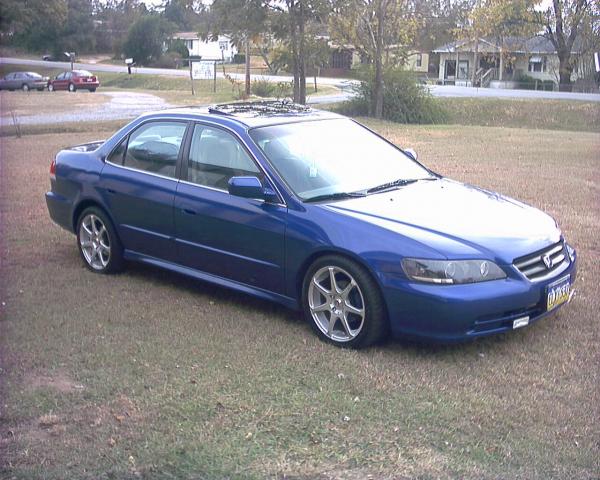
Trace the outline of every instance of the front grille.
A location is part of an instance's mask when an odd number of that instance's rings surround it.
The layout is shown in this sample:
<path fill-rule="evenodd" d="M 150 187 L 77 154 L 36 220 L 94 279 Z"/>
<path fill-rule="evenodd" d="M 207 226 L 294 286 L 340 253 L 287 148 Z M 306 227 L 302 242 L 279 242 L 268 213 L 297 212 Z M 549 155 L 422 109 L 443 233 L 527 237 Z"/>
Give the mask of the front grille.
<path fill-rule="evenodd" d="M 514 260 L 514 266 L 531 281 L 543 280 L 564 269 L 568 261 L 567 253 L 565 248 L 564 241 L 561 241 L 534 253 L 518 258 Z"/>

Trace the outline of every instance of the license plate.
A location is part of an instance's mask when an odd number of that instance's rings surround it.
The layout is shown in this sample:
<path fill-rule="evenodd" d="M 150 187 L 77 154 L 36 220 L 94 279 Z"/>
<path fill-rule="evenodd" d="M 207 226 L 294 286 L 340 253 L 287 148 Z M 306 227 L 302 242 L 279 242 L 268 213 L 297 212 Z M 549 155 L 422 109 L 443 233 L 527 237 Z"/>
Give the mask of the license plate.
<path fill-rule="evenodd" d="M 570 275 L 569 275 L 547 286 L 546 299 L 546 303 L 547 311 L 550 311 L 562 304 L 568 301 L 570 297 Z"/>

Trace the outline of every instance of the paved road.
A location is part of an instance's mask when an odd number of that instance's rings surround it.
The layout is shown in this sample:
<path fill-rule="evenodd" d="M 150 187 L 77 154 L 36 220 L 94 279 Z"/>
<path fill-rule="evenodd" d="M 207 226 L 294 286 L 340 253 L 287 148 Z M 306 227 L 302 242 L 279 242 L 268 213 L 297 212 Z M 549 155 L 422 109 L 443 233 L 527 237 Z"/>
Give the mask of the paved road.
<path fill-rule="evenodd" d="M 432 95 L 439 97 L 501 98 L 544 99 L 562 99 L 600 102 L 600 93 L 588 93 L 554 92 L 527 90 L 518 90 L 462 87 L 458 86 L 436 86 L 428 86 Z M 343 91 L 339 94 L 312 98 L 309 103 L 318 104 L 344 101 L 351 97 L 351 87 L 357 80 L 336 78 L 319 77 L 318 82 L 323 85 L 336 86 Z M 23 59 L 6 57 L 1 57 L 0 62 L 34 67 L 39 66 L 70 69 L 69 62 L 48 62 L 40 60 Z M 190 73 L 186 70 L 179 70 L 141 67 L 133 69 L 136 74 L 155 74 L 187 77 Z M 127 68 L 123 66 L 104 64 L 75 63 L 75 68 L 109 72 L 127 72 Z M 273 82 L 291 82 L 293 77 L 287 76 L 260 75 L 260 78 Z M 243 74 L 231 73 L 233 77 L 240 80 L 244 78 Z M 223 78 L 223 73 L 218 73 L 218 77 Z"/>
<path fill-rule="evenodd" d="M 489 98 L 509 98 L 532 99 L 555 99 L 589 101 L 600 102 L 600 93 L 580 93 L 564 92 L 542 91 L 528 90 L 506 89 L 480 88 L 453 86 L 448 85 L 446 86 L 436 85 L 428 87 L 433 96 L 442 97 Z"/>
<path fill-rule="evenodd" d="M 0 63 L 14 64 L 26 66 L 54 68 L 70 69 L 70 62 L 50 62 L 41 60 L 23 59 L 7 57 L 0 57 Z M 99 72 L 126 73 L 128 67 L 124 66 L 105 64 L 74 63 L 74 68 L 78 69 L 93 70 Z M 137 74 L 144 74 L 163 75 L 185 77 L 189 77 L 189 71 L 159 68 L 135 67 L 131 70 Z M 354 82 L 354 80 L 335 78 L 319 77 L 317 82 L 323 85 L 342 86 Z M 252 75 L 273 82 L 291 82 L 294 78 L 290 76 Z M 229 74 L 236 79 L 245 79 L 244 74 L 233 73 Z M 217 72 L 218 78 L 223 78 L 223 72 Z"/>

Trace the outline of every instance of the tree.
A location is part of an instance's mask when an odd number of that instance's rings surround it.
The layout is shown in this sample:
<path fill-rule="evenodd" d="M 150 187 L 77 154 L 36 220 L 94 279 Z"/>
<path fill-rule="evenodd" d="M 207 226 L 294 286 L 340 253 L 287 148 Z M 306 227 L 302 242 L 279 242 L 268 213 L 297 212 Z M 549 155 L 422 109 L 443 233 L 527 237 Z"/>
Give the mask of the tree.
<path fill-rule="evenodd" d="M 552 43 L 556 50 L 559 61 L 559 90 L 571 90 L 571 76 L 577 60 L 572 55 L 575 43 L 593 7 L 598 7 L 598 2 L 596 1 L 595 5 L 589 0 L 553 0 L 551 5 L 544 14 L 543 22 L 545 31 L 545 35 Z"/>
<path fill-rule="evenodd" d="M 478 42 L 481 37 L 494 37 L 498 44 L 503 46 L 506 38 L 510 37 L 527 39 L 539 32 L 540 27 L 537 18 L 536 8 L 540 0 L 484 0 L 475 6 L 468 17 L 467 22 L 458 29 L 459 34 L 462 39 L 469 39 L 475 42 L 475 58 L 474 65 L 478 65 Z M 472 85 L 476 84 L 477 68 L 472 68 Z M 507 51 L 502 47 L 499 55 L 505 55 Z M 511 48 L 515 48 L 514 41 Z M 525 48 L 525 44 L 520 47 Z"/>
<path fill-rule="evenodd" d="M 199 23 L 199 16 L 197 12 L 203 8 L 198 0 L 167 0 L 163 5 L 163 17 L 175 25 L 180 29 L 189 30 L 196 28 Z"/>
<path fill-rule="evenodd" d="M 245 46 L 245 94 L 250 96 L 250 45 L 252 38 L 260 35 L 265 24 L 267 13 L 266 7 L 262 0 L 215 0 L 207 11 L 206 20 L 199 32 L 202 38 L 218 39 L 218 35 L 227 34 L 235 44 Z"/>
<path fill-rule="evenodd" d="M 123 52 L 123 47 L 129 31 L 132 25 L 141 17 L 148 14 L 145 4 L 138 0 L 94 0 L 94 7 L 96 26 L 95 31 L 97 48 L 101 51 L 113 51 L 116 56 L 121 56 Z"/>
<path fill-rule="evenodd" d="M 67 51 L 95 51 L 95 41 L 93 16 L 93 8 L 91 0 L 67 0 L 67 18 L 58 38 L 54 49 L 56 53 Z"/>
<path fill-rule="evenodd" d="M 157 60 L 163 54 L 163 47 L 169 35 L 174 29 L 172 24 L 160 16 L 155 14 L 150 14 L 141 17 L 132 24 L 129 30 L 124 46 L 124 53 L 129 57 L 133 57 L 138 64 L 146 64 L 153 60 Z"/>
<path fill-rule="evenodd" d="M 32 0 L 25 2 L 21 0 L 3 0 L 0 5 L 1 31 L 17 45 L 21 45 L 30 50 L 39 51 L 54 47 L 67 17 L 67 0 Z"/>
<path fill-rule="evenodd" d="M 341 44 L 350 44 L 362 55 L 370 60 L 374 66 L 374 78 L 370 110 L 370 114 L 378 118 L 382 118 L 383 109 L 384 75 L 384 68 L 402 63 L 406 57 L 406 46 L 412 44 L 415 34 L 416 20 L 413 14 L 413 5 L 407 0 L 336 0 L 334 4 L 334 12 L 330 24 L 334 40 Z"/>

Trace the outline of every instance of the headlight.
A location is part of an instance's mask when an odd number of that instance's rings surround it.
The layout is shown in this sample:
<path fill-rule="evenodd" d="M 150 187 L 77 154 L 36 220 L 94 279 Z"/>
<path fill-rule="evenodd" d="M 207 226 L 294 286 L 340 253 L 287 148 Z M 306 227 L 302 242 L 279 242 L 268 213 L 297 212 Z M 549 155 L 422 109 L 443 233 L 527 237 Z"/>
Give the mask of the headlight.
<path fill-rule="evenodd" d="M 493 262 L 486 260 L 463 260 L 453 261 L 405 258 L 402 262 L 403 269 L 408 277 L 413 280 L 421 282 L 440 284 L 460 284 L 480 282 L 499 279 L 506 278 L 504 271 Z"/>

